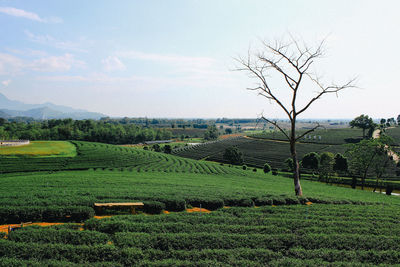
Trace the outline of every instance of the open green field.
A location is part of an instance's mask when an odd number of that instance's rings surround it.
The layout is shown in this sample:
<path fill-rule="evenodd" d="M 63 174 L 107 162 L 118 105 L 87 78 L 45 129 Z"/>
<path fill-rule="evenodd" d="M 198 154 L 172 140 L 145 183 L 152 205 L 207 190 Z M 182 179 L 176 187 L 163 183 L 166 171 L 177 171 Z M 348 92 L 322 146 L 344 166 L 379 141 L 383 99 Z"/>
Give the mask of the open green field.
<path fill-rule="evenodd" d="M 32 141 L 29 145 L 17 146 L 10 146 L 0 147 L 0 156 L 25 156 L 46 157 L 52 156 L 59 157 L 73 157 L 77 155 L 75 146 L 71 143 L 66 141 Z"/>
<path fill-rule="evenodd" d="M 73 142 L 77 150 L 77 157 L 48 157 L 37 161 L 35 157 L 29 157 L 23 161 L 17 158 L 0 157 L 1 168 L 7 167 L 8 172 L 0 174 L 0 224 L 28 222 L 62 222 L 67 224 L 48 227 L 28 226 L 6 233 L 0 231 L 0 266 L 347 266 L 385 266 L 398 264 L 400 260 L 400 198 L 302 180 L 304 197 L 294 197 L 293 181 L 289 178 L 223 166 L 211 162 L 199 161 L 139 149 L 87 142 Z M 94 202 L 127 202 L 142 201 L 145 205 L 138 215 L 117 215 L 103 219 L 95 219 Z M 212 213 L 185 213 L 187 207 L 200 207 Z M 108 213 L 121 214 L 127 211 L 111 209 Z M 163 210 L 169 210 L 170 214 L 161 214 Z"/>

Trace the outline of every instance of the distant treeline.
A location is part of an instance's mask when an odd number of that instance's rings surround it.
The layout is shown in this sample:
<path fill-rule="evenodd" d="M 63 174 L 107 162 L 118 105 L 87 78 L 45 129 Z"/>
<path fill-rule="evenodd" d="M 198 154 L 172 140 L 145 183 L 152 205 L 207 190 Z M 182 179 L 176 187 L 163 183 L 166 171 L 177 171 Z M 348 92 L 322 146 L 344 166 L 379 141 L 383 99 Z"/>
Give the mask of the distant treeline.
<path fill-rule="evenodd" d="M 88 120 L 56 119 L 43 121 L 19 122 L 11 122 L 0 118 L 0 139 L 18 139 L 41 140 L 77 140 L 118 144 L 138 143 L 146 141 L 171 139 L 172 135 L 171 131 L 163 129 L 149 127 L 137 125 L 131 122 L 123 123 L 117 120 L 98 120 L 100 121 Z"/>

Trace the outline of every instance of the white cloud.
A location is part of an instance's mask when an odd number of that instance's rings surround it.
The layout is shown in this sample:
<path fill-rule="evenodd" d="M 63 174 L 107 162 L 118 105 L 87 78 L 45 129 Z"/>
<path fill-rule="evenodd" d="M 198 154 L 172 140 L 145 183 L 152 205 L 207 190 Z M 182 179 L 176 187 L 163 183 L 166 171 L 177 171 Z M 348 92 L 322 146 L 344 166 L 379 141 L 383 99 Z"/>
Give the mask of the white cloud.
<path fill-rule="evenodd" d="M 58 17 L 41 18 L 38 14 L 20 9 L 15 8 L 11 7 L 0 7 L 0 13 L 2 13 L 13 16 L 18 17 L 20 17 L 40 22 L 59 23 L 63 22 L 62 21 L 62 19 Z"/>
<path fill-rule="evenodd" d="M 12 82 L 10 79 L 9 80 L 5 80 L 0 83 L 6 87 Z"/>
<path fill-rule="evenodd" d="M 19 58 L 9 54 L 1 53 L 0 54 L 0 75 L 6 75 L 15 74 L 19 72 L 23 69 L 25 64 L 24 61 Z"/>
<path fill-rule="evenodd" d="M 169 64 L 174 66 L 182 70 L 195 71 L 202 69 L 208 69 L 215 66 L 217 62 L 215 59 L 208 57 L 193 57 L 177 55 L 171 55 L 150 53 L 146 53 L 138 51 L 121 51 L 114 53 L 119 57 L 142 60 L 154 61 L 160 63 Z"/>
<path fill-rule="evenodd" d="M 106 72 L 119 71 L 121 71 L 126 70 L 126 66 L 122 63 L 118 57 L 114 56 L 110 56 L 105 59 L 102 60 L 103 67 Z"/>
<path fill-rule="evenodd" d="M 86 52 L 86 50 L 82 49 L 80 44 L 78 43 L 73 42 L 69 41 L 61 41 L 49 35 L 36 35 L 26 30 L 25 33 L 27 37 L 28 37 L 30 41 L 44 45 L 55 47 L 61 49 L 74 51 L 81 52 Z"/>
<path fill-rule="evenodd" d="M 43 72 L 61 72 L 68 71 L 74 66 L 79 68 L 83 68 L 85 65 L 84 61 L 77 60 L 70 54 L 66 54 L 63 56 L 54 56 L 42 58 L 35 60 L 30 64 L 30 68 L 33 70 Z"/>
<path fill-rule="evenodd" d="M 69 71 L 73 67 L 80 68 L 84 68 L 86 65 L 84 61 L 79 60 L 75 59 L 73 55 L 69 54 L 68 53 L 62 56 L 52 56 L 42 57 L 34 60 L 28 61 L 12 55 L 3 53 L 0 53 L 0 75 L 14 75 L 24 71 L 28 71 L 30 70 L 42 72 L 62 72 Z"/>

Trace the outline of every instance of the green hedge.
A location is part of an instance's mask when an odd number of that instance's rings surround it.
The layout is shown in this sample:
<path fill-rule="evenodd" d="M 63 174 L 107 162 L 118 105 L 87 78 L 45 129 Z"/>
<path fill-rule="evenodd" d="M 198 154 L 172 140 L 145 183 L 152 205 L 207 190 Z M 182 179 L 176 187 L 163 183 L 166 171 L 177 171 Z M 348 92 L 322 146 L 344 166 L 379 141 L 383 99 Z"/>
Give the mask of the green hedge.
<path fill-rule="evenodd" d="M 81 222 L 90 218 L 94 216 L 94 211 L 92 208 L 84 206 L 68 206 L 70 207 L 52 206 L 43 207 L 35 206 L 11 206 L 7 207 L 0 207 L 0 224 L 8 224 L 35 221 L 58 222 Z"/>
<path fill-rule="evenodd" d="M 165 211 L 166 207 L 164 203 L 156 201 L 145 201 L 143 202 L 144 204 L 143 210 L 145 213 L 154 214 L 160 214 L 164 209 Z"/>
<path fill-rule="evenodd" d="M 106 244 L 109 239 L 108 235 L 99 232 L 89 231 L 80 231 L 64 229 L 63 230 L 40 228 L 33 228 L 28 226 L 28 227 L 18 229 L 9 233 L 8 238 L 10 241 L 23 242 L 46 243 L 59 243 L 77 245 L 87 245 L 102 244 Z"/>
<path fill-rule="evenodd" d="M 193 206 L 194 207 L 200 207 L 200 204 L 202 208 L 203 208 L 211 210 L 216 210 L 222 208 L 224 205 L 224 201 L 221 199 L 215 199 L 209 198 L 211 199 L 204 198 L 206 199 L 198 198 L 192 198 L 190 199 L 186 199 L 187 203 Z"/>

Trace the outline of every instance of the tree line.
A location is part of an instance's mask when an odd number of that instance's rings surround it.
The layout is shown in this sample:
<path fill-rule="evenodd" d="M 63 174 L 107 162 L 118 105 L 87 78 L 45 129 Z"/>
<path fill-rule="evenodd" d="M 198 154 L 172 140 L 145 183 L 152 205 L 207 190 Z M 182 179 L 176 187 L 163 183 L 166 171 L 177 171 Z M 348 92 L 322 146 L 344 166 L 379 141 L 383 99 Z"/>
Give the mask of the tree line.
<path fill-rule="evenodd" d="M 123 144 L 138 143 L 146 141 L 159 140 L 167 140 L 172 138 L 172 133 L 168 130 L 156 128 L 141 126 L 131 123 L 121 123 L 115 120 L 113 123 L 103 120 L 98 121 L 90 120 L 56 119 L 43 121 L 21 122 L 10 122 L 0 118 L 0 139 L 17 139 L 40 140 L 76 140 L 117 144 Z"/>

